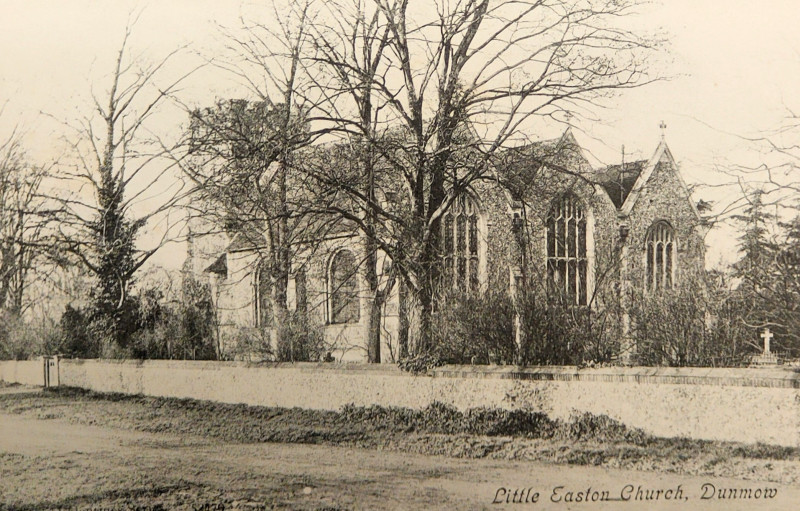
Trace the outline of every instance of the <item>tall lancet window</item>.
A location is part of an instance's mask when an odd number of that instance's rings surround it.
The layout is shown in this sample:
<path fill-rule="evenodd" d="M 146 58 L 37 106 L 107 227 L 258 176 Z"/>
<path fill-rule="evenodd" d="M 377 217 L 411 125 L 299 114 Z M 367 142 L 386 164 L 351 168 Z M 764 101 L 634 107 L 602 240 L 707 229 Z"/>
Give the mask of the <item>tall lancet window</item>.
<path fill-rule="evenodd" d="M 587 222 L 584 210 L 577 198 L 571 195 L 565 195 L 554 201 L 547 218 L 547 266 L 548 282 L 552 292 L 562 296 L 570 303 L 578 305 L 586 305 L 588 292 Z"/>
<path fill-rule="evenodd" d="M 452 283 L 452 287 L 462 290 L 476 291 L 479 286 L 479 221 L 478 208 L 468 196 L 462 194 L 456 199 L 442 219 L 442 249 L 444 261 L 444 283 Z"/>
<path fill-rule="evenodd" d="M 330 324 L 351 323 L 358 323 L 360 315 L 360 308 L 358 290 L 357 265 L 355 256 L 352 251 L 344 249 L 337 252 L 330 261 L 328 272 L 328 320 Z"/>
<path fill-rule="evenodd" d="M 262 259 L 257 266 L 255 278 L 255 295 L 254 299 L 255 311 L 255 321 L 257 327 L 268 328 L 273 326 L 272 307 L 270 267 L 267 260 Z"/>
<path fill-rule="evenodd" d="M 676 260 L 676 245 L 674 235 L 674 230 L 666 221 L 658 221 L 651 226 L 646 237 L 646 291 L 656 291 L 662 289 L 670 289 L 674 288 Z"/>

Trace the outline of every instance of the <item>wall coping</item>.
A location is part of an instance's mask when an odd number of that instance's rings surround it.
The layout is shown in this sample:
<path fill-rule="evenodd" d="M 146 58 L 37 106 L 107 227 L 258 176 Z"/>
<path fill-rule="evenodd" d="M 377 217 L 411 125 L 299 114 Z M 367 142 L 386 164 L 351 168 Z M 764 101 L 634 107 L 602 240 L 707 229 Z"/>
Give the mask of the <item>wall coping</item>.
<path fill-rule="evenodd" d="M 433 369 L 427 376 L 438 378 L 535 380 L 544 381 L 609 382 L 651 384 L 671 384 L 795 388 L 800 388 L 800 369 L 775 367 L 771 368 L 718 368 L 628 367 L 578 368 L 574 366 L 541 366 L 524 368 L 515 366 L 483 366 L 449 365 Z M 352 362 L 343 363 L 299 362 L 193 361 L 175 360 L 74 359 L 62 359 L 61 364 L 105 364 L 155 368 L 219 370 L 227 368 L 241 368 L 291 370 L 307 373 L 381 374 L 389 376 L 427 377 L 402 371 L 394 364 L 372 364 Z"/>
<path fill-rule="evenodd" d="M 117 359 L 72 359 L 62 358 L 59 363 L 68 365 L 101 364 L 123 365 L 127 366 L 180 369 L 190 369 L 195 368 L 205 370 L 232 368 L 271 369 L 285 369 L 306 372 L 370 373 L 407 374 L 394 364 L 371 364 L 356 362 L 263 362 L 229 361 L 187 360 Z"/>
<path fill-rule="evenodd" d="M 526 368 L 511 366 L 458 366 L 452 365 L 433 369 L 434 377 L 511 379 L 518 380 L 608 382 L 652 384 L 672 384 L 796 388 L 800 388 L 800 371 L 790 368 L 715 368 L 693 367 L 678 368 L 670 367 L 626 367 L 580 368 L 572 366 L 546 366 Z"/>

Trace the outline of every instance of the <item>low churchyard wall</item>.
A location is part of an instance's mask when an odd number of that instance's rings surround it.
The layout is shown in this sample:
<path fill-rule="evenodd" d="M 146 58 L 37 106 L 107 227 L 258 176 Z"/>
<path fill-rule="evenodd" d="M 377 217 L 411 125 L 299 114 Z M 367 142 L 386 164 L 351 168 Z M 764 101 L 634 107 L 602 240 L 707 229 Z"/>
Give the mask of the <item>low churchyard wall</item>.
<path fill-rule="evenodd" d="M 437 400 L 463 410 L 478 407 L 521 409 L 543 412 L 554 418 L 566 418 L 575 413 L 603 414 L 658 436 L 765 443 L 800 447 L 800 374 L 789 369 L 635 368 L 616 367 L 588 369 L 568 367 L 543 367 L 526 369 L 490 366 L 445 366 L 428 375 L 412 375 L 390 365 L 297 363 L 249 364 L 241 362 L 64 360 L 58 366 L 60 384 L 99 391 L 218 401 L 252 405 L 337 410 L 347 404 L 422 408 Z M 6 381 L 42 385 L 42 362 L 0 362 L 0 377 Z"/>
<path fill-rule="evenodd" d="M 0 361 L 0 380 L 9 383 L 17 383 L 27 385 L 44 385 L 44 363 L 42 359 L 34 360 L 16 361 L 12 360 L 8 361 Z"/>

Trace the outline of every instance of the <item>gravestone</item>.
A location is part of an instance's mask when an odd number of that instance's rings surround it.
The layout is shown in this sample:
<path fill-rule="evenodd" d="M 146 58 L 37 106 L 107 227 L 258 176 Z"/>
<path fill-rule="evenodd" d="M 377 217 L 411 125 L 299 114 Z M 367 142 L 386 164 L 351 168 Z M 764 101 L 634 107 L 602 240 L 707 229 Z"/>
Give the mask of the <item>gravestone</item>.
<path fill-rule="evenodd" d="M 764 342 L 764 346 L 762 354 L 754 356 L 750 365 L 761 366 L 774 366 L 779 365 L 779 360 L 777 355 L 771 351 L 771 341 L 774 335 L 767 326 L 760 335 Z"/>

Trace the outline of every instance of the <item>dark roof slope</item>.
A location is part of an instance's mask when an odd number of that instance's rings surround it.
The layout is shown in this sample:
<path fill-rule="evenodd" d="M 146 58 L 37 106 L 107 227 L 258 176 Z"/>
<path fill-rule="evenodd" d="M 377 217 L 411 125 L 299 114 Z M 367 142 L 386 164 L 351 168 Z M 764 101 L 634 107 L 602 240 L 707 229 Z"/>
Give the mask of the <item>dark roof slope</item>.
<path fill-rule="evenodd" d="M 251 232 L 240 232 L 236 234 L 231 242 L 225 250 L 230 253 L 241 251 L 254 250 L 266 246 L 266 238 L 261 234 L 250 229 Z"/>
<path fill-rule="evenodd" d="M 630 193 L 640 174 L 647 164 L 649 160 L 639 160 L 633 162 L 617 165 L 611 165 L 597 171 L 597 180 L 605 190 L 614 204 L 618 209 L 622 206 Z"/>
<path fill-rule="evenodd" d="M 213 273 L 222 276 L 223 278 L 227 277 L 227 254 L 223 253 L 210 265 L 203 272 L 209 273 Z"/>
<path fill-rule="evenodd" d="M 591 166 L 571 133 L 567 131 L 559 138 L 534 142 L 521 146 L 507 149 L 498 154 L 496 162 L 496 167 L 500 181 L 508 190 L 511 195 L 512 200 L 520 200 L 528 193 L 541 185 L 543 167 L 576 174 L 584 174 L 591 171 Z"/>

